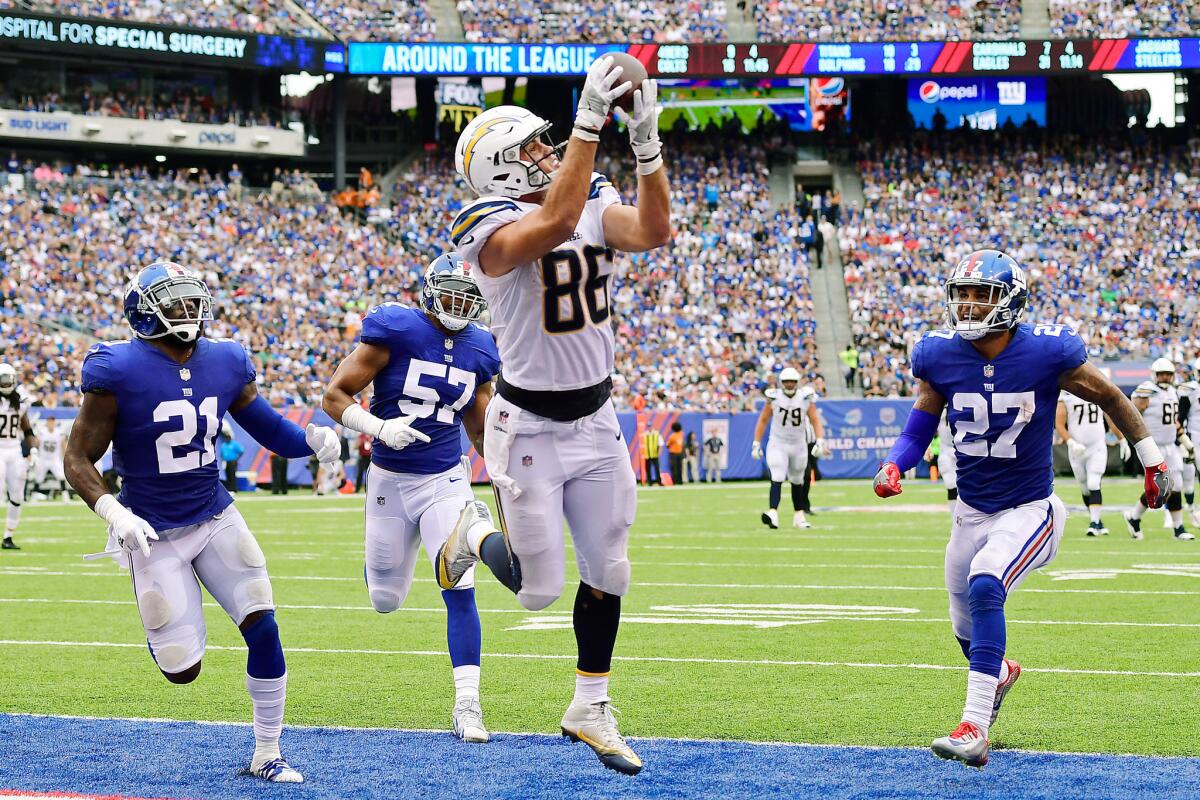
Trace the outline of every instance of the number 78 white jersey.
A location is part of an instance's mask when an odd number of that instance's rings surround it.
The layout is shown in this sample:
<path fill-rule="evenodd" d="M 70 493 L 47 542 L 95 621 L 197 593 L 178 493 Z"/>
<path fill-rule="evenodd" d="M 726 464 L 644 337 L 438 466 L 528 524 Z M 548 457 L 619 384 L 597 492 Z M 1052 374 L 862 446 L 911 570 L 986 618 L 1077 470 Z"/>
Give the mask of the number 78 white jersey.
<path fill-rule="evenodd" d="M 1091 446 L 1104 441 L 1105 431 L 1102 413 L 1099 407 L 1068 392 L 1064 391 L 1060 394 L 1059 401 L 1065 405 L 1067 413 L 1067 430 L 1071 438 L 1087 446 Z"/>
<path fill-rule="evenodd" d="M 611 285 L 613 277 L 612 252 L 605 243 L 602 215 L 608 206 L 621 203 L 618 193 L 604 176 L 593 172 L 589 196 L 573 236 L 539 260 L 521 265 L 499 278 L 488 277 L 478 268 L 479 254 L 491 233 L 537 209 L 538 205 L 496 196 L 485 196 L 466 206 L 455 218 L 450 234 L 457 253 L 472 266 L 472 272 L 488 304 L 491 317 L 490 327 L 499 348 L 505 380 L 519 388 L 536 391 L 564 391 L 596 385 L 612 375 L 615 340 L 609 320 Z"/>
<path fill-rule="evenodd" d="M 806 427 L 809 406 L 816 401 L 816 393 L 809 385 L 800 388 L 790 397 L 777 388 L 768 389 L 765 393 L 772 408 L 772 416 L 769 441 L 792 444 L 807 444 Z"/>

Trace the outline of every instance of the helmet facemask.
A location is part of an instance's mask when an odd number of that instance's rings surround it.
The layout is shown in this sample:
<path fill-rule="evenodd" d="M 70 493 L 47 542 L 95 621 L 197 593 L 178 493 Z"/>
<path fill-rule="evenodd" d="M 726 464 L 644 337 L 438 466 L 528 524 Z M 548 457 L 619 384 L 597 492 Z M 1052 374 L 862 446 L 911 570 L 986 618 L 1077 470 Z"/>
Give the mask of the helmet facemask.
<path fill-rule="evenodd" d="M 946 283 L 947 301 L 946 313 L 949 327 L 958 333 L 965 340 L 977 340 L 990 333 L 1010 329 L 1018 323 L 1022 313 L 1013 313 L 1010 304 L 1018 290 L 1001 281 L 975 278 L 953 278 Z M 963 290 L 981 288 L 987 292 L 968 292 Z"/>
<path fill-rule="evenodd" d="M 197 278 L 180 276 L 158 282 L 139 293 L 138 311 L 155 315 L 162 322 L 163 330 L 153 334 L 138 334 L 143 339 L 155 339 L 171 335 L 184 343 L 195 342 L 202 333 L 203 323 L 212 320 L 212 298 L 205 284 Z"/>
<path fill-rule="evenodd" d="M 424 289 L 430 299 L 430 305 L 439 322 L 451 331 L 459 331 L 466 327 L 468 323 L 478 320 L 484 311 L 486 304 L 474 280 L 453 275 L 445 275 L 432 277 Z"/>
<path fill-rule="evenodd" d="M 0 366 L 0 395 L 8 396 L 17 390 L 17 377 L 15 369 L 6 363 L 5 365 Z"/>
<path fill-rule="evenodd" d="M 526 171 L 526 182 L 532 192 L 541 191 L 548 187 L 561 162 L 565 149 L 565 143 L 555 144 L 548 136 L 552 124 L 547 122 L 519 144 L 502 151 L 499 157 L 504 162 L 524 167 Z M 548 149 L 540 156 L 531 151 L 530 145 L 536 142 Z M 509 176 L 499 175 L 496 180 L 504 181 Z M 554 158 L 551 170 L 545 162 Z"/>

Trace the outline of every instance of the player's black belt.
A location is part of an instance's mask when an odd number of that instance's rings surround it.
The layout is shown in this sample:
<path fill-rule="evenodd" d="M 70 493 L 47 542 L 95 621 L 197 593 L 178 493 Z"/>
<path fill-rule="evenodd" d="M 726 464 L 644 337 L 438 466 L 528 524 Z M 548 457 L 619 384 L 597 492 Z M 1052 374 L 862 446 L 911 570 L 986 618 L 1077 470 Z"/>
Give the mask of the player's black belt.
<path fill-rule="evenodd" d="M 561 422 L 570 422 L 592 414 L 599 410 L 610 398 L 612 390 L 612 379 L 608 378 L 597 384 L 579 389 L 560 391 L 537 391 L 521 389 L 507 382 L 502 375 L 497 378 L 496 390 L 500 396 L 522 409 L 542 417 Z"/>

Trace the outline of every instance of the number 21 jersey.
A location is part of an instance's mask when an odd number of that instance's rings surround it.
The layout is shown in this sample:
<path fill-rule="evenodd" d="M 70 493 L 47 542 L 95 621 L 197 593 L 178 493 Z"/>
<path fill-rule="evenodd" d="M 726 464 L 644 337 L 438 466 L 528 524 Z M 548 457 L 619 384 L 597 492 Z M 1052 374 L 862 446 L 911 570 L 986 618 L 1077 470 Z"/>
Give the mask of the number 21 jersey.
<path fill-rule="evenodd" d="M 945 399 L 957 463 L 957 488 L 964 503 L 989 514 L 1046 498 L 1053 490 L 1052 455 L 1053 430 L 1059 394 L 1058 377 L 1086 362 L 1086 349 L 1076 333 L 1065 326 L 1020 324 L 1008 345 L 994 360 L 988 361 L 968 342 L 949 330 L 930 331 L 914 348 L 911 357 L 913 376 L 927 382 Z"/>
<path fill-rule="evenodd" d="M 536 391 L 565 391 L 596 385 L 612 375 L 615 341 L 609 320 L 609 302 L 613 274 L 612 253 L 605 243 L 602 218 L 608 206 L 621 203 L 618 193 L 604 176 L 593 172 L 588 199 L 572 237 L 538 260 L 519 266 L 503 276 L 492 278 L 475 269 L 475 277 L 491 313 L 490 327 L 497 339 L 505 380 L 518 388 Z M 473 266 L 479 264 L 479 255 L 491 233 L 537 209 L 539 205 L 487 195 L 464 207 L 451 226 L 451 238 L 458 254 Z"/>

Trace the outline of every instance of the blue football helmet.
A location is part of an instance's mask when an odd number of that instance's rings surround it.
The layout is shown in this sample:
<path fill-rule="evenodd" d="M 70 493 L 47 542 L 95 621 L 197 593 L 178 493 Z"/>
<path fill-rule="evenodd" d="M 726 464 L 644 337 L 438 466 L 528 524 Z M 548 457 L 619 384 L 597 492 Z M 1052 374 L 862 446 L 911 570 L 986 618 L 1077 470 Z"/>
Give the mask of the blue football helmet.
<path fill-rule="evenodd" d="M 431 313 L 450 331 L 461 331 L 468 323 L 479 319 L 486 308 L 486 303 L 472 274 L 473 267 L 456 254 L 448 253 L 439 256 L 429 265 L 423 277 L 421 291 L 421 304 L 426 311 Z"/>
<path fill-rule="evenodd" d="M 124 299 L 124 315 L 134 334 L 141 339 L 154 339 L 173 335 L 185 342 L 195 341 L 201 334 L 203 323 L 212 320 L 212 297 L 198 273 L 173 262 L 159 261 L 141 269 L 126 287 Z"/>
<path fill-rule="evenodd" d="M 1028 288 L 1025 273 L 1013 258 L 1000 251 L 987 249 L 973 252 L 955 266 L 946 282 L 947 325 L 965 340 L 976 340 L 989 333 L 1012 329 L 1018 325 L 1028 303 Z M 981 287 L 987 290 L 986 296 L 973 292 L 964 297 L 966 287 Z"/>

